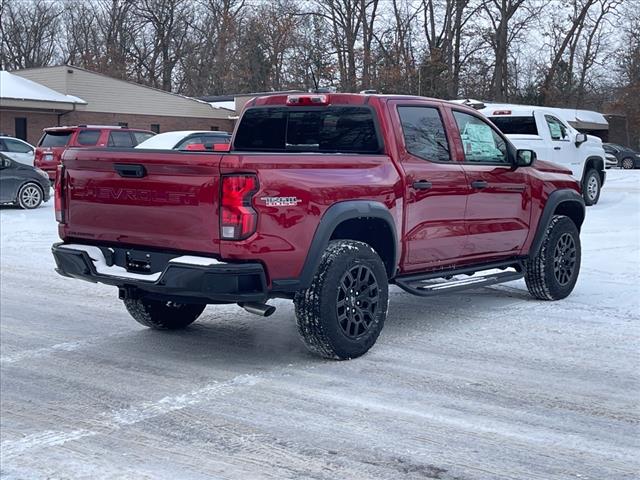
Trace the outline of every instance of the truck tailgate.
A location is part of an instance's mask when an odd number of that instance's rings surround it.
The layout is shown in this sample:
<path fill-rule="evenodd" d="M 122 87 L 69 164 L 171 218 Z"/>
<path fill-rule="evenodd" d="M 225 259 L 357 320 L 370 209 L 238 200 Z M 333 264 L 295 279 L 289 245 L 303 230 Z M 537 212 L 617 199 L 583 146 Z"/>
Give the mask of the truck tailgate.
<path fill-rule="evenodd" d="M 92 149 L 68 149 L 62 158 L 65 170 L 63 192 L 65 218 L 59 230 L 63 239 L 74 239 L 117 244 L 219 254 L 219 208 L 220 154 L 171 151 Z"/>

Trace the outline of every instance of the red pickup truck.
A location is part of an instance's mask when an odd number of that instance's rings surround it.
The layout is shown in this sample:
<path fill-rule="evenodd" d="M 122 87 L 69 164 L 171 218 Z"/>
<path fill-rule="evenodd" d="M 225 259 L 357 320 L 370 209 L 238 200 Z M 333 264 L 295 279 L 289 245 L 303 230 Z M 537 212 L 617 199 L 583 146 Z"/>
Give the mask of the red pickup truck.
<path fill-rule="evenodd" d="M 61 242 L 52 246 L 58 272 L 65 276 L 117 286 L 128 311 L 140 324 L 159 329 L 183 328 L 197 319 L 207 304 L 236 303 L 250 312 L 268 316 L 275 308 L 265 302 L 274 297 L 293 299 L 300 335 L 310 350 L 329 358 L 355 358 L 370 349 L 381 332 L 387 312 L 389 283 L 423 297 L 524 278 L 531 295 L 542 300 L 564 299 L 574 289 L 580 266 L 580 228 L 586 215 L 578 184 L 566 169 L 537 159 L 532 151 L 516 149 L 484 116 L 469 108 L 444 101 L 409 96 L 344 94 L 298 94 L 261 97 L 248 102 L 226 153 L 124 149 L 67 149 L 57 177 L 55 204 Z"/>

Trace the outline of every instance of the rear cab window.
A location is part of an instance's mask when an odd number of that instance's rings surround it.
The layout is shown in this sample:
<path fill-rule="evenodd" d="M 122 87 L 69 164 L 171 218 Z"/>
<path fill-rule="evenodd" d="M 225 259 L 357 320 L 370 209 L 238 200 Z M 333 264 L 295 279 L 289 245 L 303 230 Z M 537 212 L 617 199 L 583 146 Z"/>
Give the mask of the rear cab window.
<path fill-rule="evenodd" d="M 299 152 L 377 154 L 382 152 L 382 144 L 377 129 L 373 110 L 369 107 L 357 106 L 332 106 L 323 107 L 298 107 L 282 106 L 249 108 L 244 114 L 237 129 L 233 147 L 237 151 Z"/>
<path fill-rule="evenodd" d="M 66 147 L 74 131 L 69 130 L 67 131 L 49 131 L 45 132 L 43 136 L 40 140 L 38 144 L 39 147 Z"/>
<path fill-rule="evenodd" d="M 529 116 L 492 116 L 488 118 L 496 125 L 501 132 L 507 135 L 514 134 L 534 135 L 538 135 L 538 131 L 534 115 Z"/>

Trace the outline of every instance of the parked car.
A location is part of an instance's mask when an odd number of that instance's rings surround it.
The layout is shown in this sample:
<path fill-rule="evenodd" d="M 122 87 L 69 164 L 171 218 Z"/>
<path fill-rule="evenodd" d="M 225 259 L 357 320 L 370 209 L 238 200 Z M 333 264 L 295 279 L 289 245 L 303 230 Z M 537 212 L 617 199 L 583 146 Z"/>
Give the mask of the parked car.
<path fill-rule="evenodd" d="M 76 126 L 52 127 L 46 128 L 36 147 L 34 165 L 47 172 L 51 181 L 55 182 L 57 167 L 60 163 L 61 157 L 64 150 L 71 147 L 78 148 L 100 147 L 117 148 L 131 148 L 155 135 L 154 132 L 138 129 L 132 129 L 118 126 L 98 125 L 80 125 Z"/>
<path fill-rule="evenodd" d="M 8 157 L 22 164 L 33 166 L 34 164 L 34 155 L 35 147 L 28 143 L 20 139 L 8 136 L 0 136 L 0 152 L 4 153 Z"/>
<path fill-rule="evenodd" d="M 143 149 L 162 149 L 185 150 L 212 150 L 212 145 L 221 144 L 229 144 L 231 137 L 230 133 L 219 131 L 172 131 L 158 134 L 137 145 L 136 148 Z"/>
<path fill-rule="evenodd" d="M 236 303 L 249 312 L 268 317 L 276 308 L 266 303 L 271 298 L 288 298 L 294 301 L 298 330 L 309 349 L 327 358 L 346 359 L 360 356 L 371 348 L 384 326 L 391 282 L 412 294 L 424 297 L 524 278 L 529 292 L 538 299 L 559 300 L 571 294 L 580 270 L 580 229 L 586 213 L 580 187 L 567 168 L 535 158 L 533 150 L 517 150 L 503 134 L 481 114 L 467 107 L 421 97 L 356 94 L 297 94 L 253 98 L 242 115 L 227 153 L 132 150 L 115 152 L 87 149 L 67 149 L 56 189 L 56 216 L 62 241 L 52 247 L 58 272 L 64 276 L 116 286 L 127 309 L 137 322 L 155 329 L 182 329 L 197 319 L 207 304 Z"/>
<path fill-rule="evenodd" d="M 601 190 L 606 178 L 604 152 L 601 139 L 579 132 L 551 111 L 542 108 L 513 105 L 501 105 L 499 106 L 489 106 L 481 110 L 510 140 L 518 149 L 530 149 L 535 151 L 539 159 L 547 160 L 563 166 L 571 170 L 573 177 L 580 182 L 582 193 L 587 207 L 598 202 Z"/>
<path fill-rule="evenodd" d="M 3 153 L 0 153 L 0 203 L 5 204 L 15 204 L 25 209 L 33 209 L 48 201 L 50 196 L 50 184 L 48 176 L 45 172 L 32 166 L 26 165 L 10 158 Z"/>
<path fill-rule="evenodd" d="M 631 169 L 640 168 L 640 153 L 637 152 L 628 147 L 626 147 L 618 144 L 607 143 L 603 144 L 606 153 L 614 156 L 617 160 L 617 166 L 618 166 L 624 169 Z"/>

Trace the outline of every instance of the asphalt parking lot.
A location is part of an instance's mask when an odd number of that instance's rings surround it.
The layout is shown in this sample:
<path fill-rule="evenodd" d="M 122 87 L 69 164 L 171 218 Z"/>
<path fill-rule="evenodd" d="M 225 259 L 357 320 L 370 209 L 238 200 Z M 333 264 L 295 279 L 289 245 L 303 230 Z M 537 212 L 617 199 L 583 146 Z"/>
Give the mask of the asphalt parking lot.
<path fill-rule="evenodd" d="M 324 361 L 308 354 L 297 335 L 291 302 L 276 300 L 277 312 L 270 318 L 255 317 L 234 306 L 208 307 L 201 319 L 186 331 L 166 333 L 146 330 L 128 316 L 114 288 L 58 277 L 48 248 L 57 238 L 52 202 L 32 212 L 5 207 L 0 210 L 0 310 L 1 474 L 6 479 L 152 479 L 309 479 L 591 479 L 596 480 L 637 479 L 640 471 L 640 342 L 640 171 L 611 170 L 599 204 L 589 209 L 583 233 L 583 267 L 576 290 L 567 300 L 551 304 L 529 298 L 523 281 L 425 300 L 392 288 L 388 321 L 377 345 L 364 358 L 343 362 Z"/>

